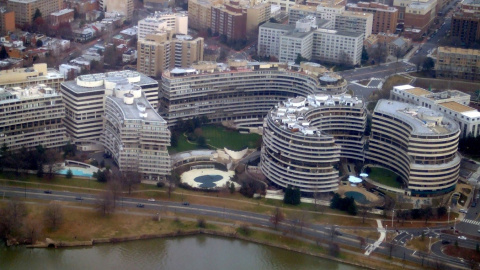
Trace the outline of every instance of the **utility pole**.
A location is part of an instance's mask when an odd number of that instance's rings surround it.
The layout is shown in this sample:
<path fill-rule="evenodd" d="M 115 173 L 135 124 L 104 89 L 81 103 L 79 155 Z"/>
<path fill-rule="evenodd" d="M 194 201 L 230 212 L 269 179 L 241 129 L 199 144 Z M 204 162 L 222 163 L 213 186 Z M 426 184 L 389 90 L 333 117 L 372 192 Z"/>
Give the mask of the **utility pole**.
<path fill-rule="evenodd" d="M 391 227 L 393 228 L 393 223 L 395 210 L 393 208 L 392 215 L 392 223 Z"/>

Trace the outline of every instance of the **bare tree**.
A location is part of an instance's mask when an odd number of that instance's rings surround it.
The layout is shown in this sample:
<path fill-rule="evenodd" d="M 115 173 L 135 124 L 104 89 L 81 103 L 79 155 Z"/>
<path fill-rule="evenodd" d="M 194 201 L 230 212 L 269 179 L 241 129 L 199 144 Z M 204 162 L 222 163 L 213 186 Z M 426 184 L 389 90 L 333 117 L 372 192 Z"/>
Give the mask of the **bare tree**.
<path fill-rule="evenodd" d="M 49 229 L 53 231 L 57 229 L 63 221 L 63 212 L 62 207 L 59 203 L 54 201 L 55 202 L 50 203 L 44 211 L 44 220 L 45 224 Z"/>
<path fill-rule="evenodd" d="M 139 170 L 128 170 L 124 172 L 123 173 L 121 178 L 122 182 L 122 183 L 125 189 L 128 190 L 128 194 L 131 194 L 132 190 L 135 189 L 136 186 L 141 183 L 141 174 L 137 171 Z"/>
<path fill-rule="evenodd" d="M 5 238 L 8 236 L 15 236 L 20 234 L 22 229 L 23 221 L 27 213 L 25 204 L 22 201 L 10 200 L 4 208 L 0 209 L 0 233 L 1 233 L 0 237 Z"/>
<path fill-rule="evenodd" d="M 34 219 L 28 219 L 26 223 L 24 229 L 24 234 L 26 238 L 27 241 L 32 244 L 35 244 L 36 242 L 40 237 L 40 236 L 42 229 L 42 225 L 38 220 Z"/>
<path fill-rule="evenodd" d="M 393 251 L 395 248 L 395 243 L 394 245 L 393 241 L 391 242 L 386 242 L 386 246 L 389 252 L 389 256 L 391 259 Z"/>
<path fill-rule="evenodd" d="M 47 167 L 47 175 L 49 179 L 53 179 L 54 174 L 61 170 L 62 168 L 61 164 L 59 163 L 62 159 L 62 156 L 60 152 L 54 149 L 47 149 L 45 155 L 45 164 Z"/>
<path fill-rule="evenodd" d="M 273 214 L 270 218 L 270 222 L 274 225 L 275 230 L 277 230 L 278 225 L 285 219 L 284 215 L 281 210 L 277 207 L 276 207 Z"/>
<path fill-rule="evenodd" d="M 360 206 L 360 213 L 362 217 L 362 223 L 365 223 L 365 219 L 367 215 L 369 210 L 370 210 L 370 208 L 366 206 Z"/>
<path fill-rule="evenodd" d="M 306 212 L 305 211 L 301 211 L 296 213 L 295 213 L 292 219 L 291 223 L 292 227 L 292 231 L 297 231 L 295 230 L 299 229 L 301 235 L 303 232 L 303 228 L 307 226 L 308 226 L 308 217 Z"/>
<path fill-rule="evenodd" d="M 388 55 L 388 51 L 386 46 L 382 44 L 379 44 L 377 47 L 371 48 L 369 52 L 368 53 L 372 60 L 373 59 L 375 62 L 375 64 L 379 64 L 385 62 Z"/>
<path fill-rule="evenodd" d="M 331 242 L 329 245 L 329 254 L 334 257 L 338 257 L 340 254 L 340 248 L 338 244 Z"/>
<path fill-rule="evenodd" d="M 112 193 L 109 191 L 104 191 L 97 197 L 96 204 L 96 208 L 101 215 L 105 216 L 111 214 L 114 210 L 113 197 Z"/>
<path fill-rule="evenodd" d="M 361 250 L 366 244 L 366 242 L 365 238 L 364 238 L 360 236 L 357 237 L 357 238 L 359 242 L 359 246 Z"/>
<path fill-rule="evenodd" d="M 111 192 L 113 201 L 113 208 L 117 207 L 116 206 L 116 202 L 121 195 L 122 189 L 122 177 L 121 173 L 117 173 L 117 174 L 112 175 L 111 179 L 107 182 L 107 187 L 110 192 Z"/>
<path fill-rule="evenodd" d="M 347 52 L 343 51 L 341 51 L 339 55 L 340 62 L 339 63 L 342 67 L 347 68 L 353 66 L 353 62 L 350 56 Z"/>

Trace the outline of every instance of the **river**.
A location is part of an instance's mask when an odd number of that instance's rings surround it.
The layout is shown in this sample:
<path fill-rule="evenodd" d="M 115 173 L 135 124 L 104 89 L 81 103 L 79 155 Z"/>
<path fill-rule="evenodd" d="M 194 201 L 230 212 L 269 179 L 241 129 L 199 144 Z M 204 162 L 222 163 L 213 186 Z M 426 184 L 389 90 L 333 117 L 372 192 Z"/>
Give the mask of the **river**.
<path fill-rule="evenodd" d="M 181 269 L 210 270 L 220 269 L 228 270 L 245 269 L 249 270 L 260 269 L 265 270 L 269 269 L 276 270 L 302 269 L 355 270 L 360 268 L 324 259 L 240 240 L 200 235 L 175 238 L 143 240 L 113 244 L 97 245 L 92 247 L 60 249 L 28 249 L 24 247 L 7 248 L 4 246 L 0 247 L 0 269 L 18 270 L 49 269 L 67 269 L 71 270 L 80 269 L 99 269 L 103 270 L 112 269 L 118 270 L 125 269 L 151 269 L 174 270 Z"/>

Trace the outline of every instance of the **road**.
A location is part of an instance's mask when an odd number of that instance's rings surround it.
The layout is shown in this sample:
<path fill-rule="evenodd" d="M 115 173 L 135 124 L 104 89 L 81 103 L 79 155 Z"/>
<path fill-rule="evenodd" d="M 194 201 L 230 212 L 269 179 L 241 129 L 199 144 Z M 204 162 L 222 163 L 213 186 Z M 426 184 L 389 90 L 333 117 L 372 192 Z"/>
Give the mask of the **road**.
<path fill-rule="evenodd" d="M 187 206 L 183 205 L 179 202 L 159 201 L 151 202 L 141 199 L 125 197 L 121 197 L 118 201 L 121 207 L 128 207 L 136 209 L 135 211 L 142 211 L 142 209 L 134 207 L 140 203 L 144 204 L 145 209 L 160 211 L 168 211 L 178 213 L 201 215 L 232 220 L 254 224 L 257 226 L 271 227 L 270 216 L 261 214 L 218 207 L 199 205 L 191 205 Z M 79 202 L 83 204 L 95 204 L 96 198 L 94 195 L 82 193 L 61 191 L 54 191 L 50 194 L 46 194 L 42 190 L 11 187 L 0 187 L 0 196 L 15 197 L 25 197 L 30 199 L 55 200 L 75 202 Z M 305 237 L 311 237 L 315 239 L 322 239 L 326 240 L 331 239 L 336 243 L 356 247 L 358 247 L 359 243 L 357 236 L 348 234 L 338 235 L 332 234 L 332 225 L 324 225 L 312 224 L 302 230 Z M 415 251 L 406 248 L 400 243 L 392 248 L 392 256 L 421 264 L 425 257 L 417 255 Z M 428 260 L 433 267 L 436 262 L 440 262 L 450 265 L 446 269 L 459 269 L 464 268 L 468 265 L 458 259 L 443 256 L 438 256 L 432 253 Z M 390 251 L 386 244 L 382 243 L 374 252 L 388 256 Z M 286 220 L 278 227 L 282 230 L 289 231 L 291 228 L 292 220 Z M 417 235 L 423 231 L 423 229 L 409 229 L 401 232 L 407 232 L 413 235 Z M 367 245 L 371 245 L 377 239 L 367 239 Z M 469 246 L 475 243 L 468 239 L 464 244 Z M 442 237 L 450 238 L 454 239 L 457 236 L 442 235 Z M 342 229 L 340 228 L 356 229 L 353 227 L 346 227 L 336 226 L 335 228 Z M 83 200 L 77 200 L 80 196 Z"/>
<path fill-rule="evenodd" d="M 354 81 L 363 80 L 371 78 L 385 78 L 385 77 L 396 73 L 405 72 L 406 69 L 414 66 L 409 63 L 399 60 L 399 62 L 394 62 L 386 63 L 378 65 L 359 68 L 338 72 L 342 77 L 348 81 Z"/>

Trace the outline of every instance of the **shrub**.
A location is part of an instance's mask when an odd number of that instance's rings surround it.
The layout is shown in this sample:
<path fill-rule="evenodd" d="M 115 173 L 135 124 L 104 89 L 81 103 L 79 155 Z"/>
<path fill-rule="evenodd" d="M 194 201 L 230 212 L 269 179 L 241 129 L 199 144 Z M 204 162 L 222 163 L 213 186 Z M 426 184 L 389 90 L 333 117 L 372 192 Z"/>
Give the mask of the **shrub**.
<path fill-rule="evenodd" d="M 206 219 L 200 218 L 197 220 L 197 226 L 200 228 L 206 228 L 207 224 L 205 220 Z"/>
<path fill-rule="evenodd" d="M 245 224 L 242 224 L 238 229 L 237 231 L 241 234 L 247 236 L 249 236 L 252 232 L 249 226 Z"/>
<path fill-rule="evenodd" d="M 159 188 L 163 188 L 165 185 L 165 183 L 163 182 L 157 182 L 156 186 Z"/>
<path fill-rule="evenodd" d="M 68 169 L 67 173 L 66 174 L 66 178 L 71 179 L 73 177 L 73 173 L 71 169 Z"/>

